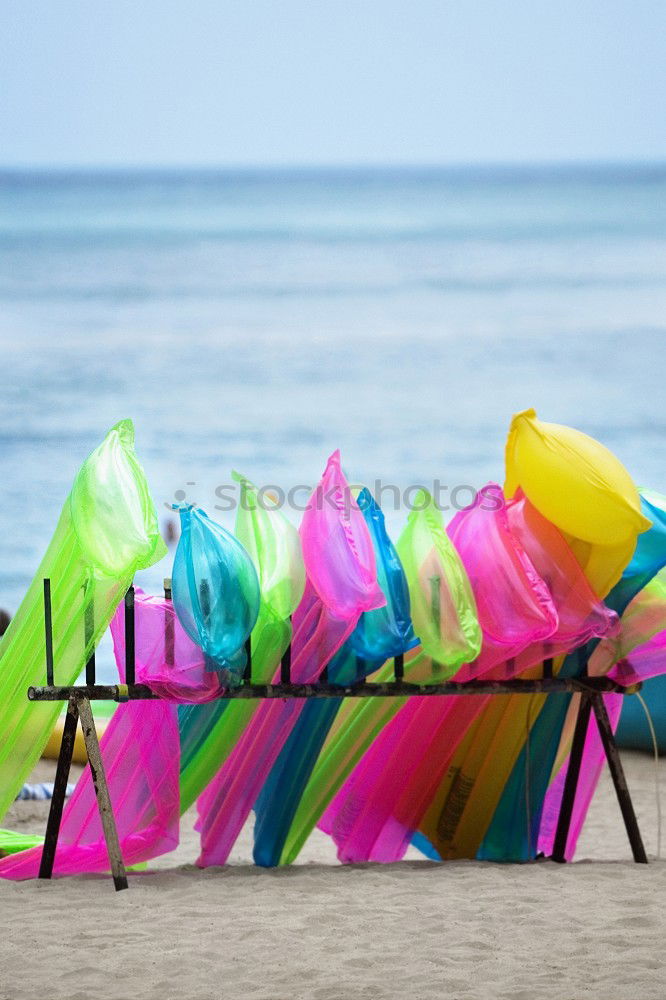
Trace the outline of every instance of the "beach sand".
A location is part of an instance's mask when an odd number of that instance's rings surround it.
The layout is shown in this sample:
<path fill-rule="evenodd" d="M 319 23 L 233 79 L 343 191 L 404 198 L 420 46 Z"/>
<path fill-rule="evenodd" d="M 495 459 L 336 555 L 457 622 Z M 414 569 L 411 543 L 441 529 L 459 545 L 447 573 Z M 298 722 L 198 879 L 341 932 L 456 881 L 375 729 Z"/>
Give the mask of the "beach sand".
<path fill-rule="evenodd" d="M 129 891 L 115 894 L 109 878 L 92 876 L 20 883 L 0 881 L 2 940 L 0 947 L 0 1000 L 200 1000 L 248 998 L 255 1000 L 372 1000 L 376 998 L 550 1000 L 662 998 L 666 995 L 666 862 L 633 865 L 610 778 L 604 774 L 581 841 L 576 864 L 559 866 L 547 860 L 521 866 L 468 862 L 436 864 L 414 859 L 391 865 L 338 866 L 329 839 L 317 831 L 309 841 L 296 867 L 268 871 L 251 866 L 251 827 L 245 829 L 227 868 L 200 871 L 192 865 L 198 850 L 193 811 L 184 816 L 179 850 L 154 862 L 150 872 L 131 876 Z M 625 752 L 623 758 L 649 856 L 658 849 L 654 761 L 648 756 Z M 15 803 L 3 826 L 42 833 L 49 803 Z M 35 777 L 45 781 L 54 772 L 51 764 L 42 761 Z M 662 786 L 666 777 L 666 761 L 658 765 Z"/>

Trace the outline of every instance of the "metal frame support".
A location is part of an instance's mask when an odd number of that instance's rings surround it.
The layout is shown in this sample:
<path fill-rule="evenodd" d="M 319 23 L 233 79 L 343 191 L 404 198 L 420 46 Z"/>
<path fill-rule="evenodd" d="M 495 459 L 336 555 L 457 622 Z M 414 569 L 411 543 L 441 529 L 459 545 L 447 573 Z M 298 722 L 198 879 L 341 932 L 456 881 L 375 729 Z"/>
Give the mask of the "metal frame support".
<path fill-rule="evenodd" d="M 567 771 L 553 849 L 552 860 L 562 863 L 566 861 L 566 849 L 577 790 L 584 749 L 590 718 L 593 712 L 623 818 L 635 863 L 647 864 L 648 860 L 620 757 L 619 751 L 601 692 L 597 690 L 580 694 L 580 702 Z"/>
<path fill-rule="evenodd" d="M 79 716 L 78 703 L 76 696 L 72 695 L 69 699 L 57 767 L 53 793 L 51 801 L 39 872 L 39 879 L 50 879 L 52 874 L 70 770 L 72 759 L 77 725 Z"/>
<path fill-rule="evenodd" d="M 617 745 L 602 694 L 597 693 L 590 698 L 602 743 L 632 850 L 635 863 L 647 864 L 648 860 L 636 816 Z"/>
<path fill-rule="evenodd" d="M 591 710 L 590 697 L 586 694 L 581 694 L 580 702 L 567 771 L 554 842 L 552 860 L 562 863 L 566 861 L 566 848 L 577 789 Z"/>
<path fill-rule="evenodd" d="M 86 697 L 79 700 L 79 711 L 85 744 L 108 854 L 114 883 L 116 891 L 129 888 L 124 865 L 103 762 L 90 703 Z"/>

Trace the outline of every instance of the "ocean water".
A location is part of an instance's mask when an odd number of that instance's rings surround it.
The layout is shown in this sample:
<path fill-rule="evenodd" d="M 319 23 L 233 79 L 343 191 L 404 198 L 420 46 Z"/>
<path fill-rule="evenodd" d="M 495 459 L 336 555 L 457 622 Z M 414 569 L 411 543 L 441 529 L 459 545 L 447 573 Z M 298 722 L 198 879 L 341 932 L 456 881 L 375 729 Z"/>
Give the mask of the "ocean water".
<path fill-rule="evenodd" d="M 355 483 L 476 487 L 502 478 L 504 437 L 513 412 L 533 405 L 544 419 L 572 424 L 601 439 L 622 458 L 638 481 L 666 491 L 666 167 L 577 169 L 356 171 L 0 174 L 0 343 L 3 353 L 0 404 L 0 605 L 15 610 L 38 564 L 77 466 L 117 419 L 130 415 L 136 423 L 137 445 L 163 518 L 176 495 L 200 503 L 226 523 L 231 515 L 216 511 L 216 488 L 229 482 L 232 467 L 260 483 L 288 488 L 315 483 L 331 450 L 341 447 L 344 467 Z M 145 585 L 157 588 L 169 568 L 167 561 L 146 575 Z M 397 533 L 407 513 L 389 504 L 390 530 Z"/>

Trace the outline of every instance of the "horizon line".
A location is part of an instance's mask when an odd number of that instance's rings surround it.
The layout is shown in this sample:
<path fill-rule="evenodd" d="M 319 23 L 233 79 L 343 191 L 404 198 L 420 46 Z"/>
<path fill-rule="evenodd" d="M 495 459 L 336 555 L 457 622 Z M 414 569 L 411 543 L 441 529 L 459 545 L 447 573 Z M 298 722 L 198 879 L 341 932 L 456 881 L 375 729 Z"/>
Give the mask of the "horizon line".
<path fill-rule="evenodd" d="M 142 162 L 118 163 L 93 162 L 87 163 L 48 163 L 30 162 L 0 163 L 0 174 L 21 173 L 159 173 L 194 172 L 209 173 L 332 172 L 411 171 L 415 172 L 456 171 L 518 171 L 596 169 L 657 169 L 666 167 L 666 156 L 662 158 L 635 159 L 619 158 L 574 158 L 555 160 L 544 159 L 526 160 L 415 161 L 339 162 L 285 162 L 155 163 Z"/>

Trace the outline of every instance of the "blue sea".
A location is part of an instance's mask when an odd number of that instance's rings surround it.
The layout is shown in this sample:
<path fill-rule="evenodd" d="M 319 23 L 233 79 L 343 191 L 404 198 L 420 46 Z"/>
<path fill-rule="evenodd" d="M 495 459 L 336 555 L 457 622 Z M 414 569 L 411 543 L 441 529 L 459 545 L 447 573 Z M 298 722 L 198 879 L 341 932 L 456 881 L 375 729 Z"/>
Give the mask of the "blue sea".
<path fill-rule="evenodd" d="M 136 423 L 137 447 L 163 518 L 174 497 L 184 495 L 215 513 L 216 491 L 236 468 L 261 485 L 290 486 L 315 483 L 330 452 L 339 447 L 348 476 L 356 483 L 478 485 L 502 478 L 504 437 L 513 411 L 532 406 L 547 420 L 572 424 L 601 439 L 621 457 L 638 481 L 666 491 L 666 167 L 212 172 L 0 173 L 0 343 L 3 351 L 0 408 L 0 605 L 15 611 L 44 551 L 78 465 L 114 422 L 129 415 Z M 170 568 L 166 562 L 147 575 L 147 586 L 157 587 Z M 397 532 L 407 512 L 390 509 L 389 524 Z"/>

